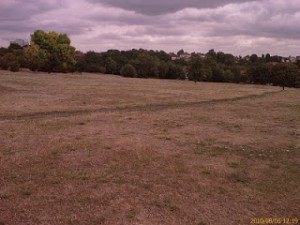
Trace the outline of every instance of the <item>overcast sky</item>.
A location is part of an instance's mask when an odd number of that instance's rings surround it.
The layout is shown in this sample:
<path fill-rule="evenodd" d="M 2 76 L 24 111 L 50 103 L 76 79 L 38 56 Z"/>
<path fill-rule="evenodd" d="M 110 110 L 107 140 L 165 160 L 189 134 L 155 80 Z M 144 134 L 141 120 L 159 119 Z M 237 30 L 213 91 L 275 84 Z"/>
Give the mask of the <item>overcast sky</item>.
<path fill-rule="evenodd" d="M 37 29 L 67 33 L 71 39 L 73 46 L 82 51 L 92 50 L 97 51 L 105 51 L 109 49 L 125 50 L 135 48 L 141 48 L 159 50 L 163 50 L 167 52 L 176 52 L 181 49 L 190 52 L 206 52 L 213 48 L 217 51 L 231 52 L 235 55 L 245 55 L 255 53 L 259 54 L 268 53 L 286 56 L 293 55 L 300 55 L 300 0 L 158 0 L 25 0 L 0 0 L 0 46 L 8 47 L 10 40 L 20 38 L 29 40 L 32 32 Z"/>

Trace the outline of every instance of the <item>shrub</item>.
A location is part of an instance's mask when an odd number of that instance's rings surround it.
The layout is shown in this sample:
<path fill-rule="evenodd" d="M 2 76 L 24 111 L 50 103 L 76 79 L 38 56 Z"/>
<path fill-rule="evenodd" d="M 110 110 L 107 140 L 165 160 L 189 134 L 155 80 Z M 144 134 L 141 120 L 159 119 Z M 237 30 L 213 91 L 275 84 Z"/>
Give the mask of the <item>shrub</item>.
<path fill-rule="evenodd" d="M 13 72 L 19 72 L 20 66 L 20 64 L 16 61 L 12 61 L 9 65 L 9 70 Z"/>

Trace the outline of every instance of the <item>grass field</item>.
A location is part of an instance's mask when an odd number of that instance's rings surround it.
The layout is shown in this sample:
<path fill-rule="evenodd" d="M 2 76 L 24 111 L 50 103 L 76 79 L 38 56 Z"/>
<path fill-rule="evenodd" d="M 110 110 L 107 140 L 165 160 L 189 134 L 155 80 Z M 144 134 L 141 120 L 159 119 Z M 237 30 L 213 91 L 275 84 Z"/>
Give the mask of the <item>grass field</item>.
<path fill-rule="evenodd" d="M 113 224 L 156 225 L 164 224 L 205 225 L 249 225 L 252 218 L 300 218 L 300 154 L 300 89 L 290 89 L 281 92 L 281 87 L 210 83 L 196 83 L 185 81 L 176 81 L 122 78 L 117 76 L 82 74 L 48 74 L 23 72 L 15 73 L 0 70 L 0 225 L 52 225 L 65 224 L 84 225 Z"/>

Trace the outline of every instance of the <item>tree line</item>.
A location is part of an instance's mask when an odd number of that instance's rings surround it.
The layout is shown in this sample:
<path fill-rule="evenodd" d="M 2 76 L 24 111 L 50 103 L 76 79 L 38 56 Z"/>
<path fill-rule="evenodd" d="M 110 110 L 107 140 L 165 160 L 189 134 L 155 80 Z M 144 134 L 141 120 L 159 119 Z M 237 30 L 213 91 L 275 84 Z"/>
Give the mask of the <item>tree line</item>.
<path fill-rule="evenodd" d="M 193 81 L 216 82 L 250 83 L 259 84 L 268 84 L 292 87 L 300 87 L 300 64 L 281 62 L 283 57 L 267 54 L 260 57 L 255 54 L 244 57 L 237 57 L 230 54 L 219 51 L 210 50 L 205 54 L 198 54 L 194 53 L 190 54 L 188 58 L 181 58 L 180 56 L 186 53 L 182 50 L 178 51 L 175 58 L 163 51 L 157 51 L 141 49 L 134 49 L 125 51 L 113 50 L 109 50 L 105 52 L 99 52 L 89 51 L 85 53 L 78 51 L 72 46 L 68 35 L 54 32 L 47 32 L 40 30 L 36 30 L 31 36 L 31 41 L 29 46 L 20 46 L 14 43 L 7 48 L 0 48 L 0 65 L 1 69 L 17 72 L 21 68 L 27 68 L 33 71 L 56 72 L 61 72 L 65 73 L 74 72 L 80 72 L 103 73 L 115 75 L 121 75 L 125 77 L 149 78 L 170 79 L 188 79 Z"/>

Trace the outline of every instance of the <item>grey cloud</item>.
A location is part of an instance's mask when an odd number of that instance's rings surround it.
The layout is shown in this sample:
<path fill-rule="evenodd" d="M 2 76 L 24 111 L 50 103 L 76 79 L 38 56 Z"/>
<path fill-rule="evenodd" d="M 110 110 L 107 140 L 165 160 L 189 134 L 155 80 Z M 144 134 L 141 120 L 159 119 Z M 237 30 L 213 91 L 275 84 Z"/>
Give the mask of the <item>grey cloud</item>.
<path fill-rule="evenodd" d="M 271 38 L 278 38 L 295 39 L 300 38 L 299 26 L 297 22 L 296 16 L 299 11 L 296 7 L 286 6 L 281 12 L 279 7 L 274 0 L 271 8 L 269 0 L 252 2 L 246 1 L 241 4 L 235 4 L 225 7 L 214 9 L 201 9 L 189 8 L 176 13 L 163 15 L 153 16 L 146 15 L 130 12 L 126 12 L 118 11 L 118 13 L 110 14 L 93 15 L 88 19 L 102 21 L 98 23 L 117 25 L 123 27 L 128 27 L 128 31 L 122 33 L 124 40 L 128 42 L 128 37 L 141 36 L 146 35 L 151 37 L 156 40 L 163 38 L 172 37 L 173 43 L 178 43 L 178 39 L 183 38 L 190 38 L 190 42 L 195 41 L 196 46 L 197 38 L 212 37 L 228 39 L 239 36 L 248 36 L 249 39 L 258 37 Z M 139 29 L 133 28 L 131 26 L 138 26 Z M 139 1 L 131 1 L 132 4 Z M 230 2 L 221 1 L 224 4 Z M 145 44 L 149 44 L 146 38 Z M 202 6 L 209 2 L 204 2 Z"/>
<path fill-rule="evenodd" d="M 90 15 L 85 17 L 85 19 L 86 19 L 97 22 L 98 23 L 110 24 L 121 25 L 143 25 L 154 24 L 155 22 L 155 20 L 151 17 L 135 14 L 110 14 L 106 15 L 102 14 L 93 14 L 95 15 Z M 164 21 L 163 17 L 161 21 L 160 19 L 160 24 L 163 23 L 163 19 Z"/>
<path fill-rule="evenodd" d="M 168 13 L 172 13 L 185 8 L 213 8 L 224 5 L 232 3 L 243 3 L 247 1 L 243 0 L 200 0 L 171 0 L 173 1 L 153 0 L 148 1 L 142 0 L 121 0 L 123 1 L 115 0 L 88 0 L 89 2 L 94 3 L 99 3 L 114 7 L 132 11 L 136 12 L 140 14 L 151 15 L 159 15 Z M 255 0 L 246 0 L 249 2 Z"/>
<path fill-rule="evenodd" d="M 256 12 L 256 14 L 254 9 L 248 16 L 252 18 L 244 19 L 246 18 L 239 18 L 241 19 L 227 17 L 223 14 L 223 22 L 215 23 L 212 26 L 211 33 L 208 35 L 219 36 L 229 36 L 246 35 L 254 37 L 282 38 L 293 39 L 300 39 L 300 27 L 298 21 L 298 15 L 297 11 L 292 12 L 292 10 L 290 10 L 279 12 L 275 12 L 265 7 L 261 12 Z"/>
<path fill-rule="evenodd" d="M 0 30 L 2 34 L 2 35 L 6 33 L 15 33 L 15 35 L 9 35 L 12 36 L 8 39 L 13 39 L 18 38 L 18 34 L 27 33 L 28 38 L 29 38 L 29 34 L 38 29 L 40 29 L 48 31 L 54 31 L 62 33 L 66 33 L 69 35 L 74 35 L 81 34 L 85 32 L 90 28 L 83 23 L 84 24 L 72 23 L 67 24 L 59 23 L 47 23 L 43 24 L 31 23 L 27 21 L 19 21 L 18 23 L 12 22 L 0 22 Z"/>
<path fill-rule="evenodd" d="M 259 0 L 255 1 L 249 0 L 202 0 L 164 0 L 154 0 L 150 1 L 140 0 L 73 0 L 27 0 L 25 4 L 23 0 L 0 0 L 0 43 L 7 45 L 5 41 L 11 39 L 29 37 L 30 33 L 37 29 L 50 30 L 69 34 L 74 46 L 82 50 L 102 50 L 112 48 L 122 49 L 139 48 L 145 48 L 162 49 L 168 51 L 173 51 L 183 48 L 188 51 L 200 51 L 204 52 L 211 48 L 242 54 L 252 48 L 251 43 L 256 43 L 258 50 L 270 48 L 277 49 L 281 52 L 299 52 L 300 26 L 298 22 L 300 18 L 300 5 L 299 0 Z M 239 41 L 240 49 L 234 44 Z M 277 47 L 278 43 L 284 43 Z"/>
<path fill-rule="evenodd" d="M 27 20 L 33 17 L 38 14 L 42 14 L 42 13 L 56 9 L 61 7 L 62 3 L 61 4 L 59 0 L 51 1 L 42 1 L 28 0 L 25 2 L 21 0 L 16 0 L 14 1 L 0 3 L 0 21 L 4 22 L 5 21 L 20 21 Z"/>
<path fill-rule="evenodd" d="M 85 32 L 90 27 L 88 23 L 84 21 L 80 21 L 75 19 L 65 20 L 56 19 L 55 17 L 47 16 L 50 13 L 55 12 L 60 9 L 66 8 L 70 5 L 65 1 L 63 2 L 59 0 L 26 0 L 26 3 L 22 0 L 3 0 L 5 1 L 0 3 L 0 31 L 2 40 L 10 40 L 14 39 L 19 38 L 29 39 L 31 34 L 34 30 L 41 29 L 48 31 L 55 31 L 72 35 L 80 34 Z"/>
<path fill-rule="evenodd" d="M 214 27 L 209 30 L 208 35 L 218 37 L 222 37 L 226 38 L 236 36 L 240 36 L 259 37 L 278 38 L 293 39 L 297 40 L 300 39 L 300 34 L 299 29 L 295 29 L 295 27 L 291 25 L 292 26 L 286 25 L 288 26 L 279 26 L 275 24 L 273 25 L 268 25 L 263 23 L 261 24 L 249 24 L 242 26 L 237 27 L 237 26 L 223 26 L 219 24 L 214 26 Z"/>

